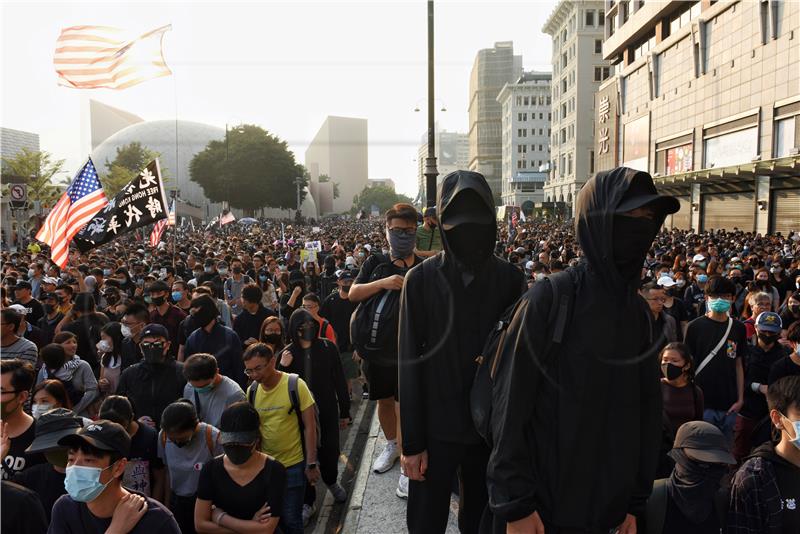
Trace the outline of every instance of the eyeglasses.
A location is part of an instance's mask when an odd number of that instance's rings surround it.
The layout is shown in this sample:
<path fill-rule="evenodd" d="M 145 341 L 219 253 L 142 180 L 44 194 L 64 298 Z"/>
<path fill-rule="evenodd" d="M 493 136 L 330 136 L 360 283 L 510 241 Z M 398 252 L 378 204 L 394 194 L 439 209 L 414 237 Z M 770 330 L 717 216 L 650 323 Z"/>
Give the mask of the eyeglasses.
<path fill-rule="evenodd" d="M 654 297 L 650 298 L 645 299 L 649 301 L 654 301 L 664 303 L 667 301 L 666 297 Z"/>
<path fill-rule="evenodd" d="M 416 228 L 389 228 L 388 231 L 392 234 L 396 236 L 400 236 L 404 234 L 410 236 L 415 235 L 417 231 Z"/>
<path fill-rule="evenodd" d="M 252 368 L 245 368 L 244 373 L 248 376 L 250 376 L 254 374 L 262 372 L 266 367 L 267 366 L 263 364 Z"/>
<path fill-rule="evenodd" d="M 131 322 L 126 321 L 122 321 L 121 324 L 130 328 L 138 325 L 142 322 L 139 321 Z"/>
<path fill-rule="evenodd" d="M 144 342 L 140 344 L 140 346 L 143 350 L 153 348 L 158 349 L 162 349 L 165 345 L 165 343 L 161 342 Z"/>

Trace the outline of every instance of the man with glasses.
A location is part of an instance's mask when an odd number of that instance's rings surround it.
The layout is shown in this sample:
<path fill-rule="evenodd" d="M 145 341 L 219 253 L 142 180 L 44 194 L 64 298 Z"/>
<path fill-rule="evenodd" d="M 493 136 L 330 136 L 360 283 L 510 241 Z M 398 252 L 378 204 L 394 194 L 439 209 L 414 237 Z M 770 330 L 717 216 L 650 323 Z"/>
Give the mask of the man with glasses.
<path fill-rule="evenodd" d="M 320 316 L 320 304 L 319 297 L 314 293 L 308 293 L 303 297 L 302 306 L 314 319 L 319 325 L 318 337 L 327 339 L 338 345 L 337 342 L 337 338 L 334 329 L 329 321 Z"/>
<path fill-rule="evenodd" d="M 652 282 L 643 286 L 640 293 L 647 302 L 654 319 L 654 338 L 659 350 L 671 342 L 678 341 L 677 328 L 677 324 L 674 318 L 669 314 L 664 312 L 664 306 L 667 300 L 665 287 Z"/>
<path fill-rule="evenodd" d="M 123 370 L 126 367 L 138 362 L 143 358 L 139 348 L 139 344 L 141 340 L 141 334 L 144 327 L 149 321 L 149 311 L 144 305 L 137 303 L 133 303 L 125 310 L 121 323 L 121 332 L 123 336 L 123 340 L 121 349 Z"/>
<path fill-rule="evenodd" d="M 158 427 L 163 409 L 173 402 L 182 397 L 186 382 L 183 372 L 183 363 L 175 361 L 170 355 L 169 350 L 170 346 L 169 335 L 165 327 L 158 324 L 148 324 L 141 332 L 140 351 L 143 356 L 142 361 L 129 367 L 122 372 L 116 394 L 126 396 L 136 408 L 137 416 L 150 418 Z"/>
<path fill-rule="evenodd" d="M 0 458 L 2 458 L 2 480 L 8 480 L 21 471 L 34 465 L 46 462 L 42 454 L 26 454 L 25 450 L 30 446 L 34 439 L 36 422 L 33 417 L 24 412 L 23 408 L 30 396 L 30 391 L 34 381 L 34 370 L 32 364 L 19 359 L 3 359 L 0 363 L 0 370 L 2 379 L 0 395 Z"/>

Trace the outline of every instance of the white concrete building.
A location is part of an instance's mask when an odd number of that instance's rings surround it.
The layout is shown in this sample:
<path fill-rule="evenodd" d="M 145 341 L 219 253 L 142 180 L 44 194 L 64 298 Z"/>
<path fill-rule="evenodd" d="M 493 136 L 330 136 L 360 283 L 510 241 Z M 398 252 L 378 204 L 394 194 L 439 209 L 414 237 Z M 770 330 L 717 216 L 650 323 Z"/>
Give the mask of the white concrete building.
<path fill-rule="evenodd" d="M 571 215 L 573 202 L 582 185 L 595 173 L 594 132 L 594 96 L 601 82 L 611 75 L 611 62 L 603 58 L 603 45 L 605 21 L 604 1 L 599 0 L 561 0 L 544 24 L 543 31 L 552 37 L 552 111 L 551 162 L 548 180 L 544 191 L 545 201 L 566 202 L 567 213 Z"/>
<path fill-rule="evenodd" d="M 525 72 L 515 83 L 506 83 L 497 98 L 502 107 L 502 159 L 501 204 L 506 205 L 521 206 L 526 202 L 535 203 L 544 201 L 543 187 L 545 182 L 530 174 L 547 167 L 550 159 L 551 84 L 552 74 L 545 72 Z"/>

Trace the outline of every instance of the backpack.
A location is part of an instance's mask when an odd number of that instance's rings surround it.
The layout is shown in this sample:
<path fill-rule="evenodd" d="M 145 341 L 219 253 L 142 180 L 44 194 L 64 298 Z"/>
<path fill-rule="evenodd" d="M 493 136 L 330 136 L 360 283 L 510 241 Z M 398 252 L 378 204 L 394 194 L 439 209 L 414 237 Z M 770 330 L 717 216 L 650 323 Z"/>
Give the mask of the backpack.
<path fill-rule="evenodd" d="M 212 457 L 214 456 L 214 443 L 212 431 L 212 426 L 208 424 L 205 424 L 205 439 L 208 450 Z M 167 443 L 167 435 L 162 429 L 159 434 L 161 439 L 162 448 L 165 448 Z"/>
<path fill-rule="evenodd" d="M 288 373 L 288 390 L 291 406 L 287 414 L 295 413 L 297 420 L 304 459 L 306 455 L 305 438 L 304 434 L 305 426 L 302 417 L 301 403 L 299 398 L 298 385 L 299 375 L 292 373 Z M 247 395 L 248 401 L 253 407 L 255 404 L 258 383 L 254 382 L 247 388 Z M 317 447 L 321 447 L 321 430 L 320 426 L 318 406 L 314 404 L 316 427 Z"/>
<path fill-rule="evenodd" d="M 666 515 L 668 496 L 666 483 L 668 479 L 659 479 L 654 481 L 652 492 L 646 503 L 645 522 L 646 520 L 644 534 L 665 534 L 663 531 Z M 717 516 L 719 524 L 724 530 L 727 510 L 727 492 L 721 491 L 715 495 L 714 502 L 714 512 Z"/>
<path fill-rule="evenodd" d="M 360 357 L 367 361 L 387 356 L 387 348 L 393 353 L 397 352 L 400 298 L 400 291 L 390 290 L 382 290 L 359 304 L 351 315 L 350 328 L 351 342 Z M 395 273 L 380 274 L 394 267 L 388 259 L 375 267 L 369 281 L 371 282 L 385 278 Z"/>
<path fill-rule="evenodd" d="M 517 310 L 527 297 L 523 296 L 505 311 L 488 336 L 481 353 L 476 359 L 477 367 L 470 393 L 470 409 L 474 425 L 479 434 L 491 445 L 492 441 L 491 433 L 492 395 L 494 380 L 501 358 L 508 328 Z M 548 276 L 552 290 L 552 302 L 546 330 L 552 332 L 552 336 L 548 342 L 541 360 L 545 368 L 557 352 L 563 340 L 563 336 L 570 316 L 575 290 L 575 284 L 570 273 L 565 270 Z M 535 389 L 535 383 L 531 387 Z"/>

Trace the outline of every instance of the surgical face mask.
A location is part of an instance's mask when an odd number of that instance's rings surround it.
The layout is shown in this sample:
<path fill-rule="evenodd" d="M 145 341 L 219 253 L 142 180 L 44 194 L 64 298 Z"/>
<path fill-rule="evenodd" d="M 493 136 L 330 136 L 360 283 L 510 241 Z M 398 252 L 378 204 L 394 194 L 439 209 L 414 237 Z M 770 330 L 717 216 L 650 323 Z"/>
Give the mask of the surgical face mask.
<path fill-rule="evenodd" d="M 782 414 L 780 415 L 794 428 L 795 438 L 789 441 L 797 448 L 800 449 L 800 421 L 792 421 L 787 417 Z M 785 428 L 781 430 L 786 431 Z"/>
<path fill-rule="evenodd" d="M 184 294 L 180 291 L 173 291 L 171 294 L 172 299 L 174 302 L 178 302 L 182 300 Z"/>
<path fill-rule="evenodd" d="M 235 274 L 239 274 L 242 272 L 242 268 L 237 266 L 232 268 L 232 272 Z"/>
<path fill-rule="evenodd" d="M 69 466 L 66 468 L 65 487 L 66 491 L 74 501 L 81 502 L 90 502 L 94 500 L 104 491 L 108 484 L 101 484 L 100 477 L 103 471 L 112 467 L 113 464 L 105 469 L 81 466 Z"/>
<path fill-rule="evenodd" d="M 697 276 L 697 282 L 700 283 L 706 283 L 708 280 L 708 276 L 705 274 L 701 274 Z"/>
<path fill-rule="evenodd" d="M 684 279 L 679 279 L 675 281 L 676 285 L 676 287 L 681 288 L 683 288 L 684 287 L 686 282 L 685 281 Z"/>
<path fill-rule="evenodd" d="M 393 232 L 387 229 L 386 234 L 387 239 L 390 245 L 390 254 L 392 258 L 406 258 L 413 253 L 416 242 L 416 235 L 403 232 Z"/>
<path fill-rule="evenodd" d="M 214 386 L 214 382 L 212 379 L 212 382 L 204 386 L 200 387 L 193 386 L 194 391 L 198 393 L 207 393 L 213 390 Z"/>
<path fill-rule="evenodd" d="M 226 268 L 221 268 L 219 269 L 218 270 L 219 274 L 224 276 L 228 274 L 228 269 Z"/>
<path fill-rule="evenodd" d="M 683 368 L 677 365 L 670 363 L 665 363 L 661 365 L 662 375 L 670 381 L 673 381 L 680 377 L 683 373 Z"/>
<path fill-rule="evenodd" d="M 241 465 L 247 462 L 253 454 L 254 448 L 253 444 L 246 445 L 238 444 L 223 444 L 222 446 L 225 454 L 234 465 Z"/>
<path fill-rule="evenodd" d="M 147 294 L 144 298 L 145 303 L 149 304 L 153 303 L 152 297 L 148 295 Z"/>
<path fill-rule="evenodd" d="M 103 271 L 103 275 L 104 277 L 108 277 L 112 275 L 112 273 L 111 269 L 104 269 Z"/>
<path fill-rule="evenodd" d="M 731 304 L 729 300 L 721 298 L 710 298 L 708 301 L 708 307 L 712 312 L 719 313 L 726 313 L 730 310 Z"/>
<path fill-rule="evenodd" d="M 268 275 L 259 275 L 258 277 L 260 282 L 262 282 L 262 283 L 266 281 L 268 277 L 266 276 Z"/>
<path fill-rule="evenodd" d="M 113 351 L 113 346 L 109 341 L 105 339 L 101 339 L 96 345 L 97 351 L 103 353 L 108 353 Z"/>
<path fill-rule="evenodd" d="M 53 405 L 48 403 L 39 403 L 41 404 L 36 404 L 31 407 L 31 412 L 34 419 L 39 419 L 40 416 L 50 410 L 53 409 Z"/>
<path fill-rule="evenodd" d="M 33 278 L 35 274 L 35 271 L 33 269 L 29 269 L 27 275 L 28 273 L 28 278 Z"/>
<path fill-rule="evenodd" d="M 129 326 L 123 324 L 121 327 L 121 334 L 122 334 L 124 338 L 131 338 L 133 335 L 131 330 Z"/>

